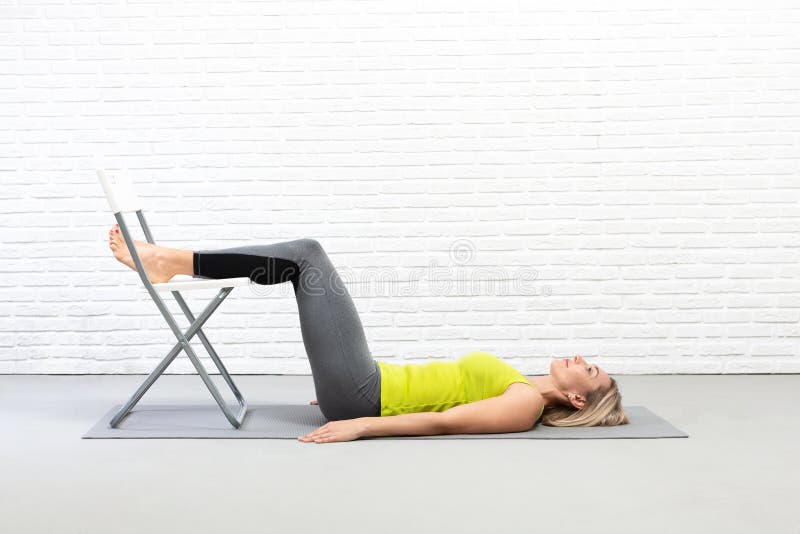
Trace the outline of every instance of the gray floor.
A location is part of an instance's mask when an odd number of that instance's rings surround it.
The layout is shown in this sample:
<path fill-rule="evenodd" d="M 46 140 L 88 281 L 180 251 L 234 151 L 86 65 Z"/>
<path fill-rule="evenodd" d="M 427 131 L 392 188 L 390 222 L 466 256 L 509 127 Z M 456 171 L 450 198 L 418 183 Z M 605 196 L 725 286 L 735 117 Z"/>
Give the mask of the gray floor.
<path fill-rule="evenodd" d="M 485 533 L 524 532 L 705 533 L 800 533 L 797 503 L 800 496 L 800 417 L 797 412 L 800 375 L 676 376 L 617 376 L 626 403 L 644 405 L 690 434 L 690 438 L 641 440 L 373 440 L 326 444 L 303 443 L 290 440 L 81 440 L 81 435 L 113 404 L 125 400 L 145 376 L 5 376 L 0 377 L 0 532 L 27 533 L 258 532 Z M 238 376 L 237 383 L 250 402 L 308 402 L 314 396 L 311 376 Z M 212 401 L 198 377 L 167 375 L 156 384 L 142 402 Z"/>

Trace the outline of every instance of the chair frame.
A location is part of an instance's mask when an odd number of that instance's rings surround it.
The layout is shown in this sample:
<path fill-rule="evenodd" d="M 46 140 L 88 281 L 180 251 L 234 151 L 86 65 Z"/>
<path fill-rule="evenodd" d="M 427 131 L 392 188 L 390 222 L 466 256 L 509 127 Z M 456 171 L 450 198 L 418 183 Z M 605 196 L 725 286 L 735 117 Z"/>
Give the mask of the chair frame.
<path fill-rule="evenodd" d="M 97 173 L 103 186 L 116 219 L 142 282 L 178 341 L 130 398 L 110 420 L 109 427 L 114 428 L 129 414 L 142 397 L 181 351 L 185 352 L 228 421 L 236 429 L 240 428 L 247 412 L 247 404 L 215 350 L 202 330 L 204 324 L 234 288 L 223 286 L 199 316 L 195 317 L 178 290 L 170 291 L 191 324 L 186 331 L 182 331 L 148 276 L 134 244 L 123 214 L 124 211 L 134 211 L 148 243 L 156 244 L 141 208 L 132 209 L 138 201 L 138 197 L 127 209 L 113 197 L 113 186 L 108 180 L 104 171 L 98 169 Z M 195 335 L 199 337 L 203 345 L 233 394 L 239 406 L 237 414 L 228 406 L 189 342 Z"/>

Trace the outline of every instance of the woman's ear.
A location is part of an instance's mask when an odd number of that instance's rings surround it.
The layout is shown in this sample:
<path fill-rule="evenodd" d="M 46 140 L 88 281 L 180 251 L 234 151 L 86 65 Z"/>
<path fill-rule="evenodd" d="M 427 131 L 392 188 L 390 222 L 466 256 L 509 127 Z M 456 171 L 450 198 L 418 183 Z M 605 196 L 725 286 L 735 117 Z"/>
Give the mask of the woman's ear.
<path fill-rule="evenodd" d="M 577 409 L 581 409 L 585 406 L 586 400 L 584 396 L 574 393 L 568 393 L 568 397 L 572 405 Z"/>

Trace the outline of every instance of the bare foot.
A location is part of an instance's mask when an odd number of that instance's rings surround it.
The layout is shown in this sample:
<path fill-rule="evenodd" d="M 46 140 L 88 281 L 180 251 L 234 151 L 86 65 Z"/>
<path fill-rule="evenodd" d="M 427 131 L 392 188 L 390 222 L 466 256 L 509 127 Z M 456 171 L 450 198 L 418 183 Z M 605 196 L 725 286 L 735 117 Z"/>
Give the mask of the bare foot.
<path fill-rule="evenodd" d="M 164 252 L 167 250 L 162 247 L 145 242 L 139 241 L 134 241 L 137 252 L 152 283 L 161 283 L 170 280 L 176 273 L 169 271 L 169 262 L 165 261 Z M 136 272 L 136 267 L 128 248 L 116 223 L 109 232 L 109 245 L 116 259 Z"/>

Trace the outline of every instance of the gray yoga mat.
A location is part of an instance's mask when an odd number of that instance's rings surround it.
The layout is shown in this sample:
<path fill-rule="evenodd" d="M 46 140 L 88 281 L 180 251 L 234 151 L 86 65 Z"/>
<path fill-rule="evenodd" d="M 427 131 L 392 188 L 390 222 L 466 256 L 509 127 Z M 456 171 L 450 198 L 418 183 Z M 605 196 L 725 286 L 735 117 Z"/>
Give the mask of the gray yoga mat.
<path fill-rule="evenodd" d="M 117 405 L 110 409 L 82 438 L 254 438 L 295 439 L 325 424 L 327 420 L 316 405 L 260 405 L 250 406 L 241 429 L 232 428 L 216 405 L 139 405 L 115 428 L 109 428 L 107 424 L 122 405 Z M 630 424 L 610 427 L 550 427 L 537 423 L 532 430 L 514 433 L 480 434 L 459 434 L 424 436 L 403 436 L 369 437 L 360 439 L 604 439 L 671 438 L 688 437 L 688 434 L 678 429 L 643 406 L 627 406 L 625 410 Z"/>

